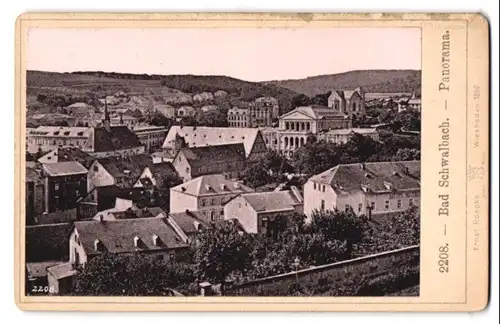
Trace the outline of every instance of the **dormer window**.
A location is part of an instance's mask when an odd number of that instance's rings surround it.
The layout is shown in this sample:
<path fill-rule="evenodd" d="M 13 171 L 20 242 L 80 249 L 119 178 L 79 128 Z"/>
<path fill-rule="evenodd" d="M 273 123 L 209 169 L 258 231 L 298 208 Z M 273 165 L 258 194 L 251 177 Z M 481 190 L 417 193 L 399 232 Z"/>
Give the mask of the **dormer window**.
<path fill-rule="evenodd" d="M 385 186 L 387 190 L 392 190 L 393 187 L 391 183 L 387 182 L 384 182 L 384 186 Z"/>
<path fill-rule="evenodd" d="M 94 242 L 94 249 L 95 251 L 99 251 L 102 245 L 101 241 L 98 239 L 97 238 Z"/>
<path fill-rule="evenodd" d="M 227 186 L 225 184 L 221 184 L 221 189 L 223 190 L 227 190 Z"/>
<path fill-rule="evenodd" d="M 209 185 L 207 185 L 205 186 L 207 191 L 213 190 L 211 189 L 213 188 Z"/>
<path fill-rule="evenodd" d="M 140 246 L 139 245 L 140 238 L 137 236 L 136 235 L 133 239 L 134 245 L 136 247 Z"/>
<path fill-rule="evenodd" d="M 155 246 L 159 246 L 160 242 L 160 241 L 159 237 L 155 234 L 154 233 L 152 237 L 153 245 Z"/>
<path fill-rule="evenodd" d="M 373 178 L 372 177 L 372 175 L 368 173 L 365 173 L 365 177 L 369 179 Z"/>
<path fill-rule="evenodd" d="M 126 175 L 129 175 L 131 171 L 127 169 L 126 169 L 124 171 L 123 169 L 123 173 Z"/>
<path fill-rule="evenodd" d="M 394 173 L 393 171 L 393 175 L 399 177 L 401 176 L 400 173 L 399 173 L 395 171 Z"/>

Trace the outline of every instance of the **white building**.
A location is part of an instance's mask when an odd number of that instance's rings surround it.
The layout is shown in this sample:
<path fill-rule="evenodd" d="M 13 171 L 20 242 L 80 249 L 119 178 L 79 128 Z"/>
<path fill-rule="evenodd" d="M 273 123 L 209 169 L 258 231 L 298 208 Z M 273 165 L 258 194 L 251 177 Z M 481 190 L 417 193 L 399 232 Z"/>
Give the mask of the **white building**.
<path fill-rule="evenodd" d="M 287 191 L 281 191 L 261 192 L 241 194 L 227 203 L 224 207 L 224 218 L 228 220 L 233 219 L 237 219 L 239 223 L 247 233 L 258 233 L 267 234 L 273 231 L 275 221 L 277 217 L 289 215 L 294 212 L 303 213 L 303 198 L 296 187 L 292 187 L 292 189 Z"/>
<path fill-rule="evenodd" d="M 420 193 L 420 161 L 402 161 L 400 162 L 383 162 L 342 164 L 310 178 L 304 186 L 304 213 L 310 218 L 314 210 L 340 210 L 344 211 L 351 210 L 357 215 L 367 215 L 368 217 L 403 211 L 411 205 L 419 205 Z"/>
<path fill-rule="evenodd" d="M 48 126 L 40 126 L 36 128 L 31 128 L 26 130 L 27 140 L 27 151 L 34 153 L 40 150 L 43 151 L 49 151 L 57 148 L 68 147 L 72 147 L 82 149 L 80 150 L 89 152 L 94 150 L 94 128 L 88 127 L 70 127 Z"/>
<path fill-rule="evenodd" d="M 224 218 L 224 204 L 231 199 L 240 194 L 254 192 L 252 189 L 240 183 L 226 179 L 223 175 L 217 174 L 206 175 L 196 178 L 170 189 L 170 212 L 173 213 L 185 212 L 186 210 L 193 211 L 199 211 L 199 215 L 207 222 L 216 221 Z"/>
<path fill-rule="evenodd" d="M 359 134 L 365 136 L 371 137 L 374 141 L 379 141 L 380 137 L 379 136 L 379 132 L 374 128 L 349 128 L 347 129 L 337 129 L 331 130 L 317 134 L 317 139 L 322 140 L 333 143 L 340 144 L 347 143 L 355 134 Z"/>

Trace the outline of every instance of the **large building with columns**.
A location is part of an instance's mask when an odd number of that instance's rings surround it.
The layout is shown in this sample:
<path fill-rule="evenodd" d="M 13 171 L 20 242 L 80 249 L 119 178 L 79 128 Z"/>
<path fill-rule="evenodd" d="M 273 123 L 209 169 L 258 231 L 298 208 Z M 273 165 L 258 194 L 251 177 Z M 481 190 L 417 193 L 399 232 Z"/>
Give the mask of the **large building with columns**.
<path fill-rule="evenodd" d="M 279 128 L 265 128 L 261 129 L 267 147 L 278 151 L 289 157 L 292 155 L 293 151 L 302 146 L 307 142 L 308 136 L 335 129 L 344 129 L 352 127 L 352 121 L 346 115 L 341 112 L 336 111 L 328 107 L 317 105 L 299 107 L 279 117 Z"/>

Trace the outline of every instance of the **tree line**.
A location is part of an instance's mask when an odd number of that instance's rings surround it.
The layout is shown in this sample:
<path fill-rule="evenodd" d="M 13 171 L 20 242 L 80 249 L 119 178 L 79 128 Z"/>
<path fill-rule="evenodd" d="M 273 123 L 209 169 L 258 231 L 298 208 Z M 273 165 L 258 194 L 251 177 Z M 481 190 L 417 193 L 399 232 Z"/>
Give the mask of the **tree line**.
<path fill-rule="evenodd" d="M 389 217 L 385 223 L 376 223 L 348 212 L 335 210 L 317 211 L 313 213 L 310 222 L 306 223 L 304 215 L 296 213 L 283 214 L 276 217 L 273 224 L 273 230 L 264 234 L 250 234 L 242 232 L 238 224 L 230 221 L 215 223 L 201 229 L 192 240 L 191 247 L 182 260 L 172 261 L 161 260 L 147 254 L 135 253 L 128 255 L 106 254 L 92 258 L 78 273 L 74 282 L 73 294 L 78 295 L 111 296 L 115 295 L 136 296 L 162 296 L 170 294 L 171 288 L 186 295 L 193 295 L 197 293 L 198 283 L 205 281 L 223 285 L 229 280 L 237 283 L 311 267 L 349 259 L 357 256 L 392 250 L 419 243 L 420 229 L 419 213 L 416 207 L 412 207 L 405 212 Z"/>

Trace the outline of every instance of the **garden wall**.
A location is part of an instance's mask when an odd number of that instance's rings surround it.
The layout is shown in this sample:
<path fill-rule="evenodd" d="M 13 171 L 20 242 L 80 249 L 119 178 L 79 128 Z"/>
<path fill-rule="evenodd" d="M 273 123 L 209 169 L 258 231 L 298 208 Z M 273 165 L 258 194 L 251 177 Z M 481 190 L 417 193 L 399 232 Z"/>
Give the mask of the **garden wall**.
<path fill-rule="evenodd" d="M 296 286 L 297 280 L 300 287 L 317 295 L 326 294 L 331 295 L 331 289 L 336 290 L 337 295 L 356 295 L 355 288 L 387 275 L 392 276 L 404 275 L 408 272 L 418 271 L 420 257 L 418 245 L 400 249 L 330 264 L 269 277 L 259 279 L 241 284 L 236 284 L 226 290 L 226 295 L 233 296 L 285 296 L 291 294 L 290 287 Z"/>

